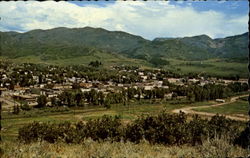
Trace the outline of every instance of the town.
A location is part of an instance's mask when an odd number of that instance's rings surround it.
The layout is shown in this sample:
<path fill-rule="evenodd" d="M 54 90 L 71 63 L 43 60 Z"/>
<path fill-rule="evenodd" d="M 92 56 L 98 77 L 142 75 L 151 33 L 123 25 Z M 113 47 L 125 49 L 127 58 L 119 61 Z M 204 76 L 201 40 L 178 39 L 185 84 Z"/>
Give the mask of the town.
<path fill-rule="evenodd" d="M 190 102 L 209 100 L 215 100 L 219 102 L 224 102 L 223 98 L 229 97 L 234 93 L 248 91 L 247 79 L 222 79 L 209 76 L 202 76 L 198 74 L 187 75 L 179 74 L 159 69 L 144 69 L 134 66 L 112 66 L 109 71 L 92 64 L 88 66 L 72 66 L 66 67 L 49 65 L 45 66 L 27 63 L 23 64 L 15 64 L 7 62 L 2 62 L 0 69 L 0 90 L 2 91 L 1 100 L 3 103 L 3 109 L 10 112 L 19 107 L 24 110 L 33 107 L 58 106 L 77 106 L 100 105 L 109 108 L 111 104 L 122 103 L 126 106 L 130 100 L 134 99 L 138 100 L 145 99 L 155 100 L 159 99 L 164 100 L 186 100 Z"/>

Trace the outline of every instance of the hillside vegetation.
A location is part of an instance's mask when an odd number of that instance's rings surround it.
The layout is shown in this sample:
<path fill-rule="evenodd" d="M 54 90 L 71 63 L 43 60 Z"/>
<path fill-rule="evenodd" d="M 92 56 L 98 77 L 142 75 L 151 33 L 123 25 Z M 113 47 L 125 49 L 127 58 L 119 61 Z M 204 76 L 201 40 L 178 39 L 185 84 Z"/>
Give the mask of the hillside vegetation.
<path fill-rule="evenodd" d="M 93 28 L 89 27 L 81 28 L 75 28 L 71 29 L 62 27 L 48 30 L 35 30 L 24 33 L 10 32 L 0 32 L 1 38 L 1 56 L 5 56 L 11 58 L 16 58 L 30 56 L 38 56 L 42 61 L 68 59 L 84 56 L 94 56 L 97 54 L 103 54 L 103 56 L 112 56 L 115 58 L 120 59 L 122 55 L 125 58 L 131 58 L 142 59 L 156 66 L 155 63 L 164 59 L 161 58 L 172 58 L 184 60 L 202 60 L 214 58 L 224 58 L 232 60 L 243 60 L 247 61 L 248 54 L 248 33 L 219 39 L 212 39 L 205 35 L 191 37 L 177 38 L 158 38 L 152 41 L 146 40 L 141 37 L 119 31 L 108 31 L 101 28 Z M 164 66 L 168 62 L 162 62 Z"/>

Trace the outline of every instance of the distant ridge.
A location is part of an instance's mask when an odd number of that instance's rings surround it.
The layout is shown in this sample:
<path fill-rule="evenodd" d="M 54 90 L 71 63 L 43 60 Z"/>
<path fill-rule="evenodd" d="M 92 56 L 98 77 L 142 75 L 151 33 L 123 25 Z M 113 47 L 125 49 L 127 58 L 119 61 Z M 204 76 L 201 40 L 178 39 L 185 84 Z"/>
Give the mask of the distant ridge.
<path fill-rule="evenodd" d="M 154 58 L 172 58 L 188 60 L 201 60 L 213 58 L 240 59 L 244 59 L 248 58 L 248 32 L 240 35 L 231 36 L 226 38 L 212 39 L 206 35 L 202 35 L 190 37 L 178 38 L 157 38 L 151 41 L 135 35 L 120 31 L 109 31 L 102 28 L 94 28 L 90 27 L 78 28 L 70 28 L 60 27 L 47 30 L 33 30 L 25 33 L 11 32 L 0 32 L 1 38 L 1 49 L 0 55 L 11 58 L 18 58 L 32 55 L 40 57 L 42 60 L 59 59 L 69 59 L 75 57 L 89 55 L 97 53 L 115 54 L 129 58 L 142 59 L 150 62 Z"/>

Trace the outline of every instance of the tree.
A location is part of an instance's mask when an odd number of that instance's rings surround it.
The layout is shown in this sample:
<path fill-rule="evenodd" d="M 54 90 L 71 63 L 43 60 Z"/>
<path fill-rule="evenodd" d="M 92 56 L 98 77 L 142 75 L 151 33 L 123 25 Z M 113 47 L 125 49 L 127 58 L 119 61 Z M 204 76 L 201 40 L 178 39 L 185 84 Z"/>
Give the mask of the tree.
<path fill-rule="evenodd" d="M 77 106 L 79 106 L 81 102 L 83 95 L 81 92 L 78 92 L 75 96 L 75 98 Z"/>
<path fill-rule="evenodd" d="M 27 111 L 31 110 L 31 108 L 26 101 L 22 106 L 21 104 L 21 109 Z"/>
<path fill-rule="evenodd" d="M 96 67 L 96 68 L 100 66 L 101 65 L 103 64 L 97 60 L 95 61 L 91 61 L 89 64 L 89 66 Z"/>
<path fill-rule="evenodd" d="M 57 104 L 56 97 L 52 97 L 51 100 L 51 105 L 53 106 L 57 106 Z"/>
<path fill-rule="evenodd" d="M 194 102 L 195 100 L 195 94 L 194 96 L 193 92 L 189 92 L 187 96 L 188 100 Z"/>
<path fill-rule="evenodd" d="M 45 107 L 47 102 L 47 99 L 45 95 L 40 95 L 37 99 L 38 104 L 37 107 L 40 108 Z"/>
<path fill-rule="evenodd" d="M 111 107 L 110 103 L 110 99 L 111 98 L 107 97 L 106 98 L 104 101 L 104 107 L 108 109 L 112 108 Z"/>
<path fill-rule="evenodd" d="M 15 115 L 19 114 L 20 110 L 20 109 L 18 105 L 14 105 L 13 110 L 13 114 L 17 114 Z"/>

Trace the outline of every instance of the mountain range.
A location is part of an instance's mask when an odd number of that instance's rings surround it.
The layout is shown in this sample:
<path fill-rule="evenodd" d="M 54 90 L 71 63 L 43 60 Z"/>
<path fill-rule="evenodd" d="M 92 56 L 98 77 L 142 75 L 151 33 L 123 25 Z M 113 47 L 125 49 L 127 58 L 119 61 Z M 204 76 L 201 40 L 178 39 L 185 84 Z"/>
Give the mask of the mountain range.
<path fill-rule="evenodd" d="M 242 61 L 243 60 L 248 60 L 248 32 L 240 35 L 237 35 L 224 38 L 213 39 L 206 35 L 202 35 L 190 37 L 176 38 L 157 38 L 151 41 L 143 38 L 142 37 L 119 31 L 110 31 L 100 28 L 93 28 L 89 27 L 81 28 L 67 28 L 62 27 L 46 30 L 33 30 L 25 33 L 11 32 L 0 32 L 1 44 L 0 55 L 9 58 L 16 58 L 30 56 L 36 56 L 43 60 L 49 60 L 68 59 L 83 56 L 91 56 L 96 54 L 111 55 L 120 58 L 125 58 L 140 59 L 150 63 L 157 63 L 157 61 L 166 60 L 170 58 L 185 60 L 203 60 L 215 58 L 219 58 Z"/>

